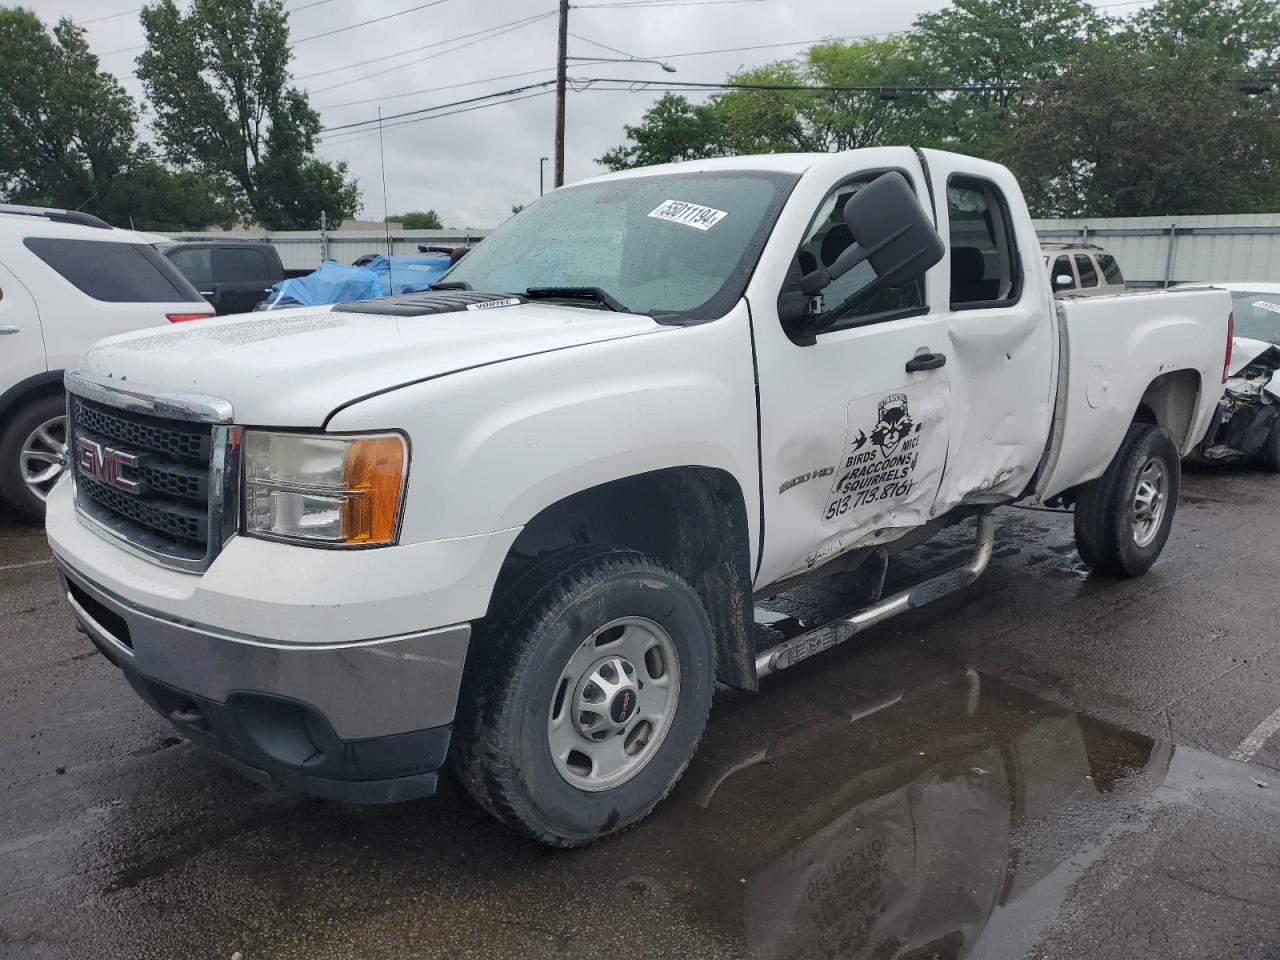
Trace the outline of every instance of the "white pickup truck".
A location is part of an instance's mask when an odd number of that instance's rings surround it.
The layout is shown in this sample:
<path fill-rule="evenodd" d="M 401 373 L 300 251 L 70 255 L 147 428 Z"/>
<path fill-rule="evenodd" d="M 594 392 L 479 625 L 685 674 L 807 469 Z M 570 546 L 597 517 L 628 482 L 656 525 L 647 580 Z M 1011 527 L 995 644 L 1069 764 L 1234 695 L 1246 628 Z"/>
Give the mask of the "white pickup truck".
<path fill-rule="evenodd" d="M 1031 220 L 1012 174 L 994 163 L 926 150 L 875 148 L 838 154 L 739 157 L 628 171 L 557 190 L 521 212 L 455 265 L 433 292 L 354 304 L 238 317 L 100 341 L 66 378 L 72 469 L 48 497 L 47 530 L 76 620 L 139 693 L 183 732 L 253 778 L 331 798 L 369 804 L 431 795 L 448 757 L 475 798 L 501 820 L 550 845 L 581 845 L 636 823 L 674 786 L 700 741 L 716 681 L 743 690 L 872 624 L 968 585 L 991 557 L 994 507 L 1020 500 L 1075 506 L 1076 542 L 1090 567 L 1117 577 L 1143 573 L 1162 551 L 1177 505 L 1180 458 L 1200 440 L 1220 395 L 1231 298 L 1214 290 L 1053 301 Z M 866 602 L 844 618 L 758 650 L 753 602 L 823 573 L 858 569 L 866 575 Z M 973 559 L 898 594 L 881 596 L 889 556 L 964 520 L 976 521 Z"/>

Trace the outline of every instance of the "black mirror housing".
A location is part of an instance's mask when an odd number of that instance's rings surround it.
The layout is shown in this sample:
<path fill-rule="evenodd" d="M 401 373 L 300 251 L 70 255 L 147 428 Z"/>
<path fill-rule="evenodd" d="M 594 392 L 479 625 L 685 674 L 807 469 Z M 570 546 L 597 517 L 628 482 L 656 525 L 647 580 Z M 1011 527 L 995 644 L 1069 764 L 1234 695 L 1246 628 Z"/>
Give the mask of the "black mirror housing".
<path fill-rule="evenodd" d="M 897 172 L 888 172 L 877 177 L 850 198 L 844 208 L 843 217 L 855 240 L 828 268 L 813 271 L 801 278 L 800 285 L 805 295 L 812 296 L 864 261 L 869 261 L 877 279 L 851 298 L 852 303 L 864 301 L 886 287 L 897 287 L 921 276 L 941 260 L 945 252 L 945 245 L 904 176 Z M 817 325 L 809 327 L 814 333 L 826 328 L 819 318 L 815 318 Z"/>

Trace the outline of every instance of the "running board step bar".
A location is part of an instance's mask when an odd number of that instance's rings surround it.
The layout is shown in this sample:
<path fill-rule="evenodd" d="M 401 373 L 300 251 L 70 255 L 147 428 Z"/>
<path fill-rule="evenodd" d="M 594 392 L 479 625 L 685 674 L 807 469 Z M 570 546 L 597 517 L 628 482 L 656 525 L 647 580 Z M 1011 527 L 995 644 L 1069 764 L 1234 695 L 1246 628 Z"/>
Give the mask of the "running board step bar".
<path fill-rule="evenodd" d="M 918 608 L 969 586 L 979 578 L 989 565 L 993 550 L 995 525 L 991 510 L 986 510 L 978 516 L 976 545 L 973 554 L 967 563 L 944 572 L 860 610 L 849 616 L 828 623 L 793 638 L 758 655 L 756 659 L 757 676 L 762 677 L 779 672 L 846 641 L 858 633 L 904 612 Z"/>

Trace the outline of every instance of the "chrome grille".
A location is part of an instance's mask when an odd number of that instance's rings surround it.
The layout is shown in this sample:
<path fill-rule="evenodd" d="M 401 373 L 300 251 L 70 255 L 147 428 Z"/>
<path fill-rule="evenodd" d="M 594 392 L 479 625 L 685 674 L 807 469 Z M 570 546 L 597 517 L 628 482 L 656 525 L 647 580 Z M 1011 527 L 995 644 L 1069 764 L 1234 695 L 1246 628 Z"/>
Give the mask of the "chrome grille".
<path fill-rule="evenodd" d="M 111 410 L 102 405 L 77 398 L 73 399 L 75 417 L 79 426 L 90 432 L 102 435 L 123 446 L 167 454 L 174 457 L 201 461 L 207 466 L 211 445 L 211 430 L 208 426 L 178 425 L 157 418 Z"/>
<path fill-rule="evenodd" d="M 238 517 L 239 428 L 216 422 L 230 418 L 229 406 L 210 398 L 160 394 L 130 385 L 106 382 L 78 372 L 68 375 L 68 437 L 79 514 L 94 528 L 132 551 L 164 564 L 195 572 L 206 569 L 235 528 Z"/>

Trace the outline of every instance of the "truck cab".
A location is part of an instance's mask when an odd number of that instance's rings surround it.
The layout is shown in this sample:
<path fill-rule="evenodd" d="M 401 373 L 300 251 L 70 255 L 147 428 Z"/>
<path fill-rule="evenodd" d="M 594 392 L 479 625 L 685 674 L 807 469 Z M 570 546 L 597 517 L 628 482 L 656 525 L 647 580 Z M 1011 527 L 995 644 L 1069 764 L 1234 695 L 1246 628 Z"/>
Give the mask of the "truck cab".
<path fill-rule="evenodd" d="M 215 309 L 218 315 L 224 315 L 250 312 L 266 299 L 274 284 L 284 279 L 286 275 L 280 256 L 272 244 L 264 240 L 234 239 L 178 238 L 157 244 L 158 251 L 167 258 Z"/>
<path fill-rule="evenodd" d="M 426 292 L 316 310 L 301 308 L 100 342 L 69 377 L 68 429 L 77 468 L 51 494 L 47 532 L 77 621 L 142 696 L 191 738 L 255 778 L 336 799 L 381 803 L 431 794 L 447 760 L 479 803 L 509 826 L 553 847 L 589 843 L 641 820 L 677 782 L 699 741 L 716 683 L 758 691 L 769 676 L 973 582 L 991 559 L 998 507 L 1020 500 L 1073 509 L 1082 559 L 1102 576 L 1139 576 L 1159 557 L 1175 515 L 1180 462 L 1209 424 L 1221 381 L 1231 299 L 1217 290 L 1054 301 L 1029 213 L 1011 172 L 983 160 L 900 146 L 829 154 L 727 158 L 628 171 L 556 190 L 506 222 Z M 846 616 L 758 643 L 754 600 L 839 570 L 859 576 L 866 595 Z M 961 522 L 975 530 L 972 556 L 907 589 L 883 594 L 892 556 Z"/>

